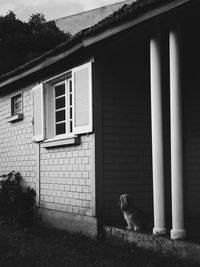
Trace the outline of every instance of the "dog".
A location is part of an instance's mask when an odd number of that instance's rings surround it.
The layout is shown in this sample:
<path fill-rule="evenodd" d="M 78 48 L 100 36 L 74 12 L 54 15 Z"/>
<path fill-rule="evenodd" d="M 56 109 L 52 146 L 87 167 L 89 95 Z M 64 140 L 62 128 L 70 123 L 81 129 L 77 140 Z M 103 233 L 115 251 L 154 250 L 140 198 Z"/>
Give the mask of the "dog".
<path fill-rule="evenodd" d="M 146 222 L 145 221 L 145 216 L 142 211 L 141 211 L 137 208 L 136 207 L 132 198 L 129 194 L 124 194 L 120 196 L 120 202 L 119 200 L 120 207 L 123 213 L 125 219 L 127 223 L 127 229 L 130 230 L 138 231 L 142 230 L 145 226 Z"/>

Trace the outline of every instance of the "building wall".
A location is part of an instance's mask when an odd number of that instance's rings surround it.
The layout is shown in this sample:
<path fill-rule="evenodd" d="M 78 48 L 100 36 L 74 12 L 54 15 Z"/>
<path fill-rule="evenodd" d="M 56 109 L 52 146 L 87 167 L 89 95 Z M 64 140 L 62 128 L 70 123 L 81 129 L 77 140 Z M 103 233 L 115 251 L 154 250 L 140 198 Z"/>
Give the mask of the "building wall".
<path fill-rule="evenodd" d="M 199 19 L 198 10 L 190 20 L 189 24 L 186 16 L 183 26 L 182 37 L 182 73 L 183 99 L 183 126 L 184 148 L 184 201 L 186 214 L 190 217 L 196 216 L 200 219 L 200 107 L 199 102 L 200 98 L 199 83 L 200 85 L 199 72 L 199 68 L 200 54 L 199 50 L 200 42 L 198 37 L 196 33 L 198 31 Z"/>
<path fill-rule="evenodd" d="M 141 50 L 137 47 L 131 51 L 143 51 L 141 53 L 123 54 L 120 60 L 120 56 L 112 60 L 108 59 L 103 68 L 102 78 L 103 96 L 103 113 L 104 171 L 104 217 L 116 217 L 121 215 L 118 203 L 120 194 L 131 193 L 135 201 L 136 206 L 145 212 L 152 213 L 152 185 L 151 152 L 151 137 L 150 96 L 148 62 L 148 45 L 142 45 Z"/>
<path fill-rule="evenodd" d="M 69 230 L 80 231 L 91 234 L 96 234 L 96 221 L 93 217 L 95 216 L 95 203 L 94 196 L 95 177 L 94 154 L 94 147 L 95 135 L 93 134 L 80 136 L 80 145 L 63 146 L 55 148 L 42 148 L 41 144 L 33 142 L 33 130 L 32 121 L 33 115 L 32 94 L 31 90 L 34 85 L 31 85 L 20 90 L 23 95 L 23 108 L 24 120 L 12 123 L 6 121 L 10 114 L 10 98 L 12 94 L 0 97 L 0 175 L 13 171 L 20 172 L 25 182 L 25 184 L 35 189 L 37 194 L 40 198 L 41 214 L 44 220 L 59 227 L 60 225 Z"/>
<path fill-rule="evenodd" d="M 25 180 L 27 184 L 33 188 L 36 188 L 36 152 L 35 154 L 36 145 L 32 141 L 33 134 L 32 131 L 32 103 L 31 86 L 22 89 L 23 101 L 23 108 L 24 120 L 12 123 L 7 121 L 7 118 L 10 117 L 10 99 L 11 95 L 7 95 L 3 97 L 0 97 L 0 173 L 1 175 L 12 171 L 16 171 L 21 173 Z"/>
<path fill-rule="evenodd" d="M 93 153 L 94 139 L 94 135 L 90 135 L 88 136 L 82 136 L 81 139 L 80 145 L 78 145 L 67 147 L 63 147 L 51 149 L 41 148 L 40 161 L 40 168 L 41 172 L 40 183 L 40 187 L 41 207 L 82 215 L 93 216 L 92 205 L 92 185 L 94 177 L 94 167 L 93 162 L 94 157 Z"/>

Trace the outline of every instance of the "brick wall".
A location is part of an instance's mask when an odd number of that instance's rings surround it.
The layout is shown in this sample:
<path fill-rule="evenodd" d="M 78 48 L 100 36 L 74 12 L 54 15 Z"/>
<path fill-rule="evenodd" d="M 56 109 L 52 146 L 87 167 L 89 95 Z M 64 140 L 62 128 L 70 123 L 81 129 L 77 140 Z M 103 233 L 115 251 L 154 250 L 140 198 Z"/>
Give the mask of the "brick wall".
<path fill-rule="evenodd" d="M 32 131 L 32 97 L 30 87 L 22 90 L 23 104 L 23 108 L 24 120 L 11 123 L 7 121 L 7 118 L 10 117 L 10 99 L 11 95 L 7 95 L 3 97 L 0 97 L 0 174 L 7 173 L 11 171 L 15 171 L 20 172 L 28 185 L 35 188 L 35 178 L 36 164 L 35 145 L 32 141 L 33 134 Z"/>
<path fill-rule="evenodd" d="M 21 89 L 23 101 L 23 111 L 24 119 L 13 123 L 8 122 L 7 119 L 10 115 L 10 98 L 12 94 L 0 97 L 0 175 L 14 170 L 20 172 L 24 179 L 26 184 L 37 190 L 37 185 L 39 181 L 36 181 L 38 167 L 40 170 L 40 207 L 80 215 L 90 216 L 94 215 L 94 145 L 94 134 L 81 136 L 80 145 L 68 146 L 48 149 L 40 147 L 40 161 L 37 160 L 37 147 L 39 144 L 32 141 L 33 135 L 32 116 L 33 118 L 32 99 L 32 94 L 31 92 L 32 86 Z"/>
<path fill-rule="evenodd" d="M 148 48 L 144 46 L 143 55 L 136 56 L 136 54 L 126 55 L 121 59 L 120 58 L 108 60 L 103 67 L 102 81 L 103 93 L 103 120 L 104 160 L 104 215 L 107 217 L 117 216 L 121 215 L 118 203 L 120 194 L 125 193 L 131 193 L 135 200 L 136 205 L 143 210 L 152 213 L 152 181 L 151 158 L 151 128 L 150 105 L 150 98 L 148 66 Z"/>
<path fill-rule="evenodd" d="M 93 163 L 94 159 L 93 151 L 94 143 L 94 135 L 90 135 L 88 136 L 82 136 L 81 139 L 80 145 L 76 146 L 63 147 L 52 149 L 41 148 L 41 159 L 40 164 L 41 176 L 40 180 L 41 188 L 41 207 L 63 211 L 76 214 L 92 216 L 92 189 L 94 177 L 94 167 Z"/>

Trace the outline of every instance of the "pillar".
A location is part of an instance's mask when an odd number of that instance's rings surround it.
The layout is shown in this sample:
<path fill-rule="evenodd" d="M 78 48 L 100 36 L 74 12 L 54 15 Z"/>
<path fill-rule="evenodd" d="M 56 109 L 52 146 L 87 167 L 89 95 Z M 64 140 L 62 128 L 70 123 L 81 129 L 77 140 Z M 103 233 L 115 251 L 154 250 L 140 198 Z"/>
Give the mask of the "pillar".
<path fill-rule="evenodd" d="M 185 237 L 184 223 L 183 202 L 183 167 L 182 136 L 182 122 L 181 99 L 181 75 L 180 71 L 181 67 L 180 60 L 180 49 L 178 25 L 177 26 L 177 22 L 171 29 L 169 34 L 170 74 L 170 107 L 171 129 L 171 179 L 172 201 L 172 222 L 171 239 L 178 239 Z"/>
<path fill-rule="evenodd" d="M 150 62 L 151 84 L 151 111 L 152 133 L 152 150 L 153 184 L 153 194 L 154 216 L 154 223 L 153 234 L 166 234 L 165 221 L 165 215 L 164 192 L 164 169 L 163 134 L 163 129 L 162 106 L 162 89 L 161 66 L 161 46 L 160 33 L 161 32 L 157 31 L 150 41 Z"/>

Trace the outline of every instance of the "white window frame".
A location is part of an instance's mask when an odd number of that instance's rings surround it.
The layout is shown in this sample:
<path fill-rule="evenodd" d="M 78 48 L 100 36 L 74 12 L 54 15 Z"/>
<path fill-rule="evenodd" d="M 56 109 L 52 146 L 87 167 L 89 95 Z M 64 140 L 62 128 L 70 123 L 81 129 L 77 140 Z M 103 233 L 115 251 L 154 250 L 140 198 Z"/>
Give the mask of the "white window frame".
<path fill-rule="evenodd" d="M 58 144 L 58 140 L 63 146 L 64 138 L 67 145 L 68 144 L 78 144 L 80 139 L 79 135 L 92 132 L 93 131 L 92 124 L 92 63 L 91 61 L 77 67 L 69 70 L 51 78 L 38 85 L 34 87 L 32 91 L 33 91 L 40 87 L 41 93 L 40 99 L 38 103 L 42 102 L 41 105 L 41 110 L 44 111 L 42 120 L 41 121 L 41 138 L 36 140 L 35 135 L 33 138 L 36 142 L 43 141 L 45 147 L 49 147 L 54 146 L 53 143 Z M 65 133 L 59 134 L 56 135 L 56 104 L 55 89 L 57 85 L 65 83 L 65 127 L 66 125 Z M 81 119 L 86 117 L 79 117 L 79 125 L 75 124 L 75 108 L 77 113 L 77 107 L 81 107 L 78 111 L 80 115 L 81 108 L 83 108 L 84 113 L 88 107 L 88 113 L 86 113 L 88 120 L 83 121 L 83 125 L 81 125 Z M 82 77 L 80 79 L 79 87 L 75 87 L 75 74 L 80 75 L 79 72 L 85 69 L 86 71 L 81 73 Z M 78 91 L 87 97 L 83 98 L 83 102 L 81 102 L 81 98 L 77 99 L 74 94 L 78 92 L 77 89 L 82 91 Z M 40 121 L 37 117 L 37 123 L 40 123 Z M 83 93 L 88 91 L 88 95 Z M 35 104 L 33 108 L 34 111 Z M 34 123 L 34 117 L 33 120 Z"/>
<path fill-rule="evenodd" d="M 69 136 L 71 137 L 73 133 L 73 101 L 71 107 L 70 105 L 70 94 L 73 94 L 72 89 L 71 87 L 71 93 L 70 90 L 70 81 L 72 81 L 72 78 L 70 77 L 65 79 L 57 83 L 53 84 L 53 96 L 54 108 L 53 112 L 54 116 L 53 115 L 54 133 L 54 137 L 57 138 L 64 138 Z M 60 124 L 56 122 L 56 99 L 55 90 L 56 86 L 62 85 L 60 84 L 64 84 L 65 86 L 65 95 L 64 93 L 65 99 L 65 107 L 62 109 L 65 109 L 65 120 L 61 122 L 65 122 L 65 133 L 61 134 L 56 134 L 56 124 Z M 72 118 L 70 118 L 70 109 L 72 106 Z M 72 121 L 72 133 L 70 130 L 70 121 Z"/>
<path fill-rule="evenodd" d="M 11 107 L 11 116 L 16 116 L 23 113 L 23 105 L 22 92 L 19 92 L 11 96 L 11 105 L 10 103 Z M 21 111 L 20 112 L 16 112 L 15 114 L 15 106 L 14 99 L 17 97 L 20 96 L 20 101 L 17 102 L 21 102 L 21 108 L 17 110 Z"/>
<path fill-rule="evenodd" d="M 23 96 L 22 91 L 18 91 L 18 92 L 13 94 L 10 96 L 9 109 L 9 115 L 11 115 L 7 118 L 7 122 L 9 122 L 13 123 L 18 121 L 23 120 Z M 14 103 L 13 99 L 18 96 L 19 94 L 21 97 L 21 105 L 20 112 L 17 112 L 15 115 L 14 108 Z"/>

